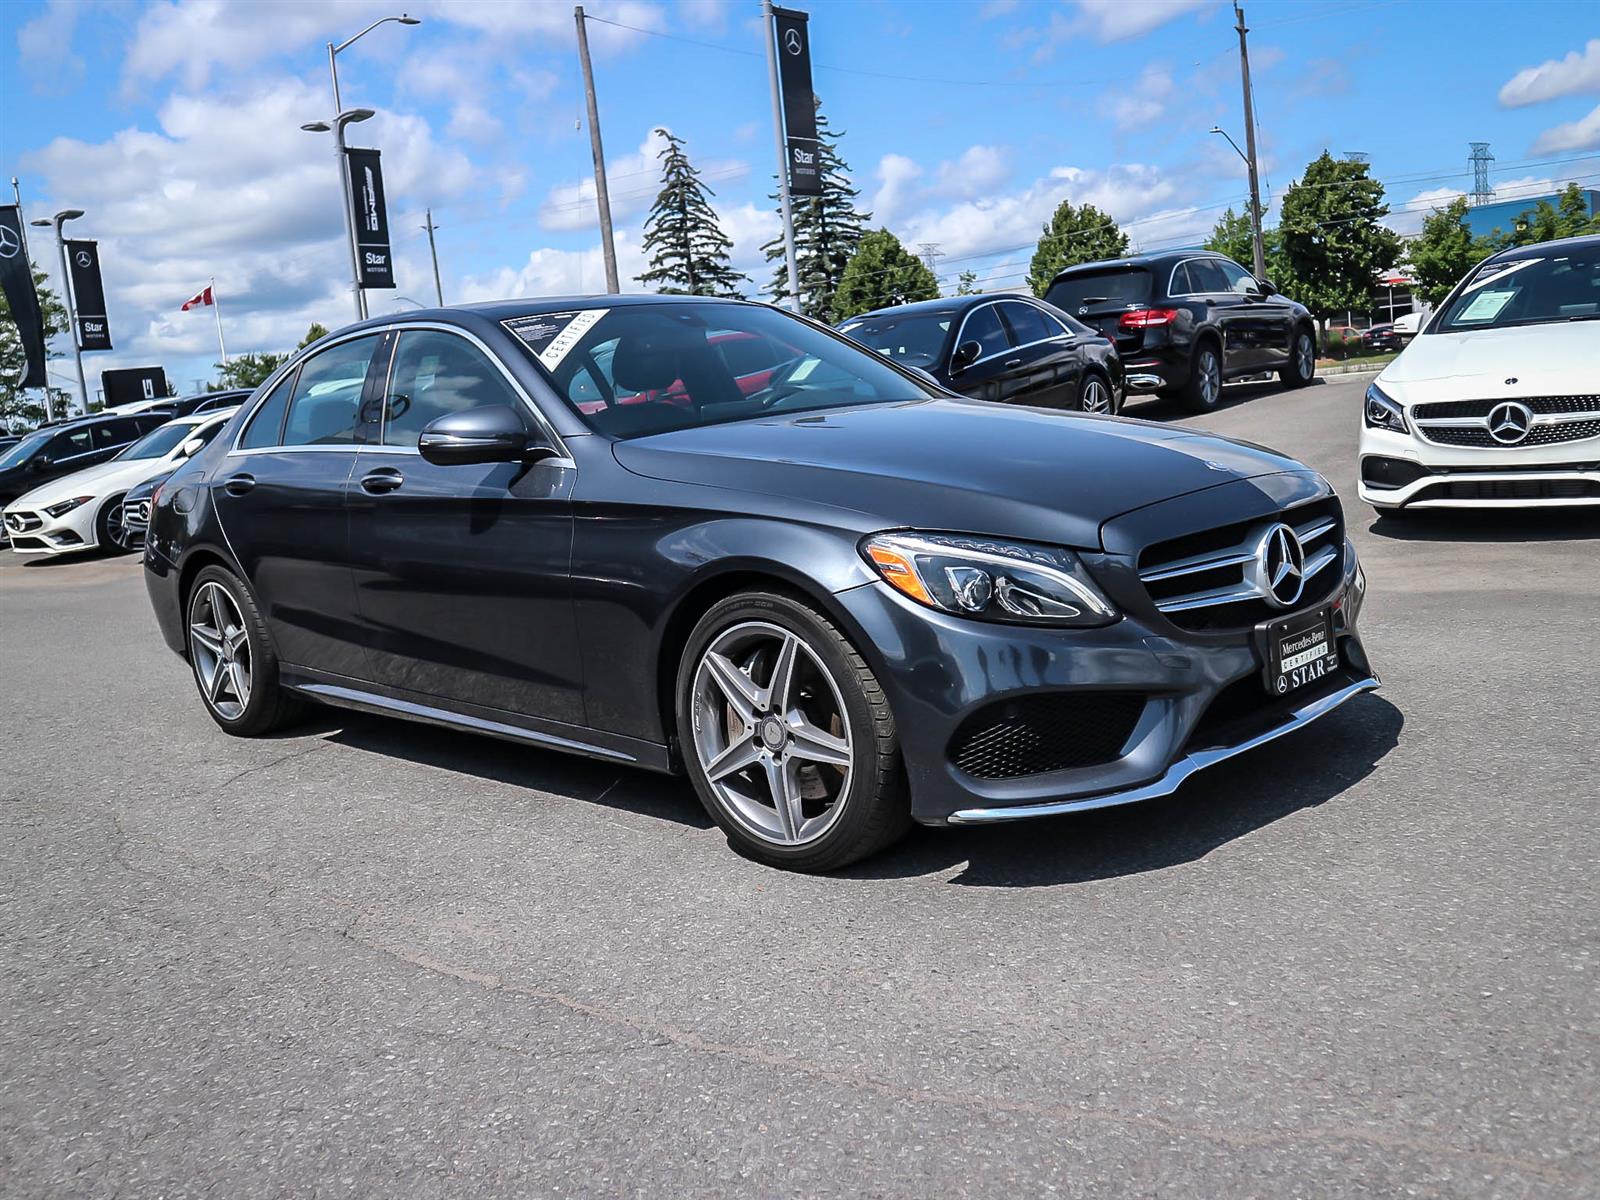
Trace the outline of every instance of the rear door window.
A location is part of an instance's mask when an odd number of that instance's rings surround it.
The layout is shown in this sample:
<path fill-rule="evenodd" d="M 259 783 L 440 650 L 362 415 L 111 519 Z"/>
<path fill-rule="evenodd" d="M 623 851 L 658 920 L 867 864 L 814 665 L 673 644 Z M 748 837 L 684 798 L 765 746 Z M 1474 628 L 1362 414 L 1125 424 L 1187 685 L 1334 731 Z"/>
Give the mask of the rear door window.
<path fill-rule="evenodd" d="M 1226 277 L 1216 260 L 1202 259 L 1190 261 L 1187 265 L 1193 291 L 1199 293 L 1226 293 L 1232 290 Z"/>
<path fill-rule="evenodd" d="M 1062 335 L 1062 330 L 1058 327 L 1053 328 L 1040 311 L 1028 304 L 1011 300 L 997 305 L 1011 330 L 1015 344 L 1020 346 Z"/>
<path fill-rule="evenodd" d="M 282 442 L 286 446 L 345 445 L 357 443 L 361 429 L 360 400 L 370 361 L 380 339 L 378 334 L 340 343 L 302 362 L 290 402 Z"/>
<path fill-rule="evenodd" d="M 136 423 L 130 419 L 118 419 L 99 423 L 94 428 L 94 440 L 96 449 L 106 449 L 119 448 L 135 441 L 139 433 Z"/>
<path fill-rule="evenodd" d="M 59 463 L 75 457 L 93 452 L 95 448 L 93 432 L 88 428 L 80 428 L 62 432 L 50 444 L 47 452 L 50 463 Z"/>
<path fill-rule="evenodd" d="M 1254 278 L 1240 266 L 1229 261 L 1213 260 L 1214 264 L 1222 273 L 1230 290 L 1238 294 L 1251 294 L 1258 290 Z"/>
<path fill-rule="evenodd" d="M 984 304 L 968 313 L 957 339 L 957 345 L 969 341 L 977 341 L 982 348 L 979 359 L 1004 352 L 1012 346 L 1009 336 L 1000 321 L 994 304 Z"/>
<path fill-rule="evenodd" d="M 296 376 L 295 371 L 289 371 L 252 415 L 239 444 L 240 449 L 259 449 L 278 445 L 288 401 Z"/>

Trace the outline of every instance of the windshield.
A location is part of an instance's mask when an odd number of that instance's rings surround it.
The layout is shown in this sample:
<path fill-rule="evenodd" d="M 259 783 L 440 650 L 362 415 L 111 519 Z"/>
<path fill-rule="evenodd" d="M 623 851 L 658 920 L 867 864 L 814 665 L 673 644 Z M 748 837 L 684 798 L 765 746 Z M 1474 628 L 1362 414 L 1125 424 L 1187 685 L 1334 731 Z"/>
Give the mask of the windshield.
<path fill-rule="evenodd" d="M 164 456 L 194 433 L 195 424 L 185 422 L 167 424 L 159 427 L 133 443 L 116 456 L 117 460 L 133 460 L 156 459 Z"/>
<path fill-rule="evenodd" d="M 890 358 L 908 365 L 926 368 L 938 364 L 954 315 L 948 312 L 895 315 L 889 314 L 844 322 L 839 327 L 842 332 Z"/>
<path fill-rule="evenodd" d="M 1047 302 L 1072 314 L 1082 315 L 1079 310 L 1149 303 L 1152 295 L 1152 278 L 1148 271 L 1141 269 L 1119 269 L 1078 274 L 1059 280 L 1050 287 L 1045 297 Z"/>
<path fill-rule="evenodd" d="M 1430 333 L 1600 319 L 1600 249 L 1586 247 L 1568 252 L 1538 253 L 1538 247 L 1530 247 L 1526 256 L 1481 264 L 1429 329 Z"/>
<path fill-rule="evenodd" d="M 0 454 L 0 470 L 4 470 L 21 464 L 29 459 L 37 449 L 50 439 L 57 430 L 51 429 L 41 429 L 27 436 Z"/>
<path fill-rule="evenodd" d="M 701 303 L 634 304 L 532 315 L 506 321 L 504 326 L 525 344 L 558 393 L 593 430 L 613 437 L 632 438 L 692 427 L 845 406 L 923 399 L 939 394 L 932 384 L 907 377 L 877 356 L 803 320 L 767 306 L 709 301 Z"/>

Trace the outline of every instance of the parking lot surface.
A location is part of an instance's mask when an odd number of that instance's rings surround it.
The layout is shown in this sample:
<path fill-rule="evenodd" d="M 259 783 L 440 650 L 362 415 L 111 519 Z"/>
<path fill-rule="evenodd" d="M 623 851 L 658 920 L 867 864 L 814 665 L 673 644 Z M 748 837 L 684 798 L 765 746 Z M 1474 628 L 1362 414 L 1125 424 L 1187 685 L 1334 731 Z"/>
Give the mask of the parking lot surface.
<path fill-rule="evenodd" d="M 1593 657 L 1600 642 L 1600 513 L 1474 513 L 1378 523 L 1353 500 L 1361 378 L 1291 392 L 1232 387 L 1227 408 L 1194 423 L 1296 453 L 1339 487 L 1371 582 L 1363 628 L 1385 687 L 1295 736 L 1201 775 L 1168 800 L 1005 829 L 920 830 L 895 850 L 832 878 L 785 875 L 733 856 L 684 783 L 382 719 L 327 712 L 285 738 L 230 740 L 207 719 L 183 663 L 158 640 L 134 559 L 0 563 L 0 1186 L 10 1196 L 802 1195 L 807 1196 L 1592 1196 L 1600 1192 L 1600 696 Z M 1127 415 L 1178 419 L 1156 401 L 1137 401 Z"/>

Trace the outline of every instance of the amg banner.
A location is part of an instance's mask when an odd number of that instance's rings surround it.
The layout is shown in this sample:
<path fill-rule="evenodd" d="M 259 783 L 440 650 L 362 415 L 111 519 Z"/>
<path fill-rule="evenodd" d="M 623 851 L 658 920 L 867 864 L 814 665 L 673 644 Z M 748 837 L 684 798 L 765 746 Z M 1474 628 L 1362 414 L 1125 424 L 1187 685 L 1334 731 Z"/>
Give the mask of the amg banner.
<path fill-rule="evenodd" d="M 790 194 L 805 196 L 819 196 L 822 192 L 817 149 L 816 107 L 812 84 L 808 21 L 808 14 L 774 7 L 774 12 L 785 131 Z"/>
<path fill-rule="evenodd" d="M 28 256 L 25 252 L 21 213 L 16 205 L 0 206 L 0 285 L 17 328 L 24 357 L 16 387 L 22 388 L 42 388 L 46 386 L 46 350 L 42 315 Z"/>
<path fill-rule="evenodd" d="M 74 240 L 65 242 L 70 277 L 74 311 L 76 315 L 79 347 L 85 351 L 108 351 L 112 349 L 97 244 L 91 241 Z"/>
<path fill-rule="evenodd" d="M 395 288 L 379 151 L 375 149 L 346 148 L 350 198 L 353 208 L 353 227 L 356 231 L 359 283 L 364 288 Z"/>

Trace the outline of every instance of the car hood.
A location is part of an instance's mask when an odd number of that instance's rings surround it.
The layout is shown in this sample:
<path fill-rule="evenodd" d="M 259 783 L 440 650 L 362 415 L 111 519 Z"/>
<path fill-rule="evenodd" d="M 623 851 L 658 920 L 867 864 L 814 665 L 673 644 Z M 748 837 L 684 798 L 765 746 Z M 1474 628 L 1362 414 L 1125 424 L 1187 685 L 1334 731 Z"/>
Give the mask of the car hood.
<path fill-rule="evenodd" d="M 1600 326 L 1592 322 L 1563 322 L 1447 333 L 1429 333 L 1418 337 L 1378 376 L 1377 385 L 1403 388 L 1403 400 L 1413 403 L 1436 400 L 1489 398 L 1504 399 L 1541 395 L 1588 394 L 1596 390 L 1595 346 L 1600 337 Z"/>
<path fill-rule="evenodd" d="M 52 480 L 24 494 L 12 503 L 18 506 L 43 507 L 71 497 L 84 495 L 103 496 L 133 486 L 154 474 L 171 470 L 171 464 L 163 459 L 142 459 L 127 461 L 112 461 L 89 467 L 69 475 Z"/>
<path fill-rule="evenodd" d="M 1102 523 L 1137 508 L 1232 481 L 1307 468 L 1273 451 L 1183 428 L 955 399 L 853 407 L 700 427 L 615 443 L 614 454 L 626 469 L 646 477 L 723 488 L 863 514 L 862 528 L 917 527 L 1009 536 L 1084 548 L 1099 548 Z"/>

